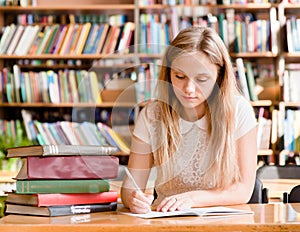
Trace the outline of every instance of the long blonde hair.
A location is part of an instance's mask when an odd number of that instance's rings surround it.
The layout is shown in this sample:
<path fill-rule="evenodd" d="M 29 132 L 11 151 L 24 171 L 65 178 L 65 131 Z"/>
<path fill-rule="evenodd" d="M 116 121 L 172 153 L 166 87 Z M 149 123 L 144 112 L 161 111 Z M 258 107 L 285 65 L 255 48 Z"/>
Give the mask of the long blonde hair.
<path fill-rule="evenodd" d="M 238 93 L 236 85 L 236 81 L 230 57 L 224 44 L 214 30 L 206 27 L 190 27 L 181 31 L 174 39 L 166 50 L 162 63 L 159 78 L 159 82 L 171 83 L 170 72 L 172 63 L 176 58 L 184 53 L 192 53 L 196 51 L 200 51 L 206 55 L 211 62 L 219 67 L 215 88 L 206 101 L 206 113 L 208 120 L 208 153 L 209 159 L 208 168 L 204 174 L 204 178 L 212 179 L 213 187 L 218 188 L 223 188 L 239 180 L 240 176 L 238 165 L 238 159 L 236 155 L 235 139 L 234 135 L 235 123 L 234 119 L 235 109 L 234 95 Z M 171 84 L 158 84 L 157 89 L 158 104 L 160 109 L 160 119 L 167 131 L 166 135 L 162 142 L 162 146 L 157 150 L 158 164 L 161 164 L 176 151 L 176 147 L 180 141 L 179 118 L 178 112 L 180 112 L 181 105 L 175 95 Z"/>

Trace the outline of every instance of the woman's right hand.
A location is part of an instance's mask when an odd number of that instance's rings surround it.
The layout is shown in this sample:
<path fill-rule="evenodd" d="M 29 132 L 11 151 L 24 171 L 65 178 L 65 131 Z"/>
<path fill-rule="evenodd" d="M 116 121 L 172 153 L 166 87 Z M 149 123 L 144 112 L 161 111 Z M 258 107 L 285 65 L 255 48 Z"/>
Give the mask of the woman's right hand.
<path fill-rule="evenodd" d="M 151 205 L 154 199 L 154 197 L 155 196 L 146 194 L 140 191 L 133 191 L 129 199 L 128 204 L 130 211 L 133 213 L 141 214 L 142 213 L 147 213 L 151 211 Z"/>

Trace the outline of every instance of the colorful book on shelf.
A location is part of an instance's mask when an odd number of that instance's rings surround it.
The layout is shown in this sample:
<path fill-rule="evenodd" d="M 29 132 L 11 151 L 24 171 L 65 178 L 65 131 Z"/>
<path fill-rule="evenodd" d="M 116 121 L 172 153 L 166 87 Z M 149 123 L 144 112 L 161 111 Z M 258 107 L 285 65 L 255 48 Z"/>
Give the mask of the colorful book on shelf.
<path fill-rule="evenodd" d="M 11 24 L 4 27 L 3 30 L 4 30 L 0 41 L 0 54 L 5 54 L 10 43 L 13 37 L 17 27 L 15 24 Z"/>
<path fill-rule="evenodd" d="M 106 48 L 106 52 L 104 53 L 109 54 L 113 54 L 115 51 L 117 43 L 121 30 L 119 26 L 113 26 L 112 29 L 111 36 L 110 34 L 109 42 Z"/>
<path fill-rule="evenodd" d="M 102 27 L 103 25 L 103 29 L 101 35 L 101 36 L 98 42 L 95 46 L 95 54 L 100 54 L 103 48 L 104 44 L 105 43 L 108 32 L 109 31 L 111 26 L 108 24 L 103 24 Z"/>
<path fill-rule="evenodd" d="M 37 53 L 36 52 L 42 40 L 43 39 L 45 26 L 40 25 L 36 37 L 35 37 L 33 42 L 28 52 L 29 55 L 33 55 Z"/>
<path fill-rule="evenodd" d="M 41 41 L 38 46 L 35 54 L 38 55 L 42 54 L 48 42 L 53 30 L 54 26 L 55 25 L 48 25 L 46 26 L 45 27 L 43 32 L 43 36 Z"/>
<path fill-rule="evenodd" d="M 126 22 L 124 26 L 124 28 L 122 32 L 122 36 L 118 45 L 118 47 L 117 49 L 119 53 L 127 53 L 127 48 L 129 47 L 133 32 L 134 32 L 135 28 L 135 24 L 132 22 Z"/>
<path fill-rule="evenodd" d="M 86 155 L 110 155 L 114 154 L 117 150 L 116 148 L 112 146 L 92 145 L 66 145 L 63 144 L 59 145 L 38 145 L 28 146 L 12 147 L 7 149 L 7 157 L 10 158 L 16 157 L 37 156 L 58 156 L 79 155 L 79 156 Z"/>
<path fill-rule="evenodd" d="M 60 121 L 62 122 L 59 122 L 60 127 L 67 138 L 71 145 L 79 145 L 81 144 L 77 137 L 75 132 L 74 127 L 77 127 L 78 123 L 74 122 L 64 121 Z M 90 145 L 89 143 L 88 145 Z"/>
<path fill-rule="evenodd" d="M 79 125 L 79 130 L 81 133 L 81 137 L 85 137 L 87 141 L 87 144 L 92 145 L 103 143 L 101 144 L 107 144 L 106 140 L 98 133 L 97 128 L 95 125 L 95 124 L 88 122 L 84 122 Z"/>
<path fill-rule="evenodd" d="M 130 149 L 129 146 L 119 134 L 111 128 L 105 124 L 104 124 L 100 122 L 96 124 L 98 126 L 100 130 L 111 144 L 116 144 L 120 151 L 124 152 L 124 153 L 128 154 L 130 153 Z"/>
<path fill-rule="evenodd" d="M 54 45 L 52 49 L 52 54 L 59 54 L 61 48 L 63 43 L 68 30 L 69 25 L 62 25 L 60 29 L 58 38 L 57 39 L 54 44 Z"/>
<path fill-rule="evenodd" d="M 74 156 L 53 156 L 43 157 L 33 156 L 29 156 L 23 159 L 23 164 L 21 168 L 16 177 L 17 180 L 24 179 L 102 179 L 112 179 L 118 177 L 119 161 L 118 157 L 103 155 L 105 156 L 100 155 L 94 156 L 96 155 L 89 156 L 85 155 L 81 156 L 76 155 Z"/>
<path fill-rule="evenodd" d="M 82 54 L 83 50 L 87 40 L 91 27 L 92 24 L 89 22 L 88 22 L 84 24 L 81 31 L 80 37 L 78 38 L 78 42 L 74 52 L 75 52 L 76 55 L 78 55 Z"/>
<path fill-rule="evenodd" d="M 17 45 L 14 53 L 17 55 L 27 55 L 33 43 L 36 36 L 39 31 L 39 25 L 31 26 L 33 25 L 27 25 L 25 28 L 24 32 Z"/>
<path fill-rule="evenodd" d="M 25 29 L 25 26 L 22 25 L 18 25 L 16 29 L 12 39 L 7 49 L 6 53 L 7 55 L 11 55 L 14 53 L 16 46 L 17 48 L 18 43 L 20 40 Z"/>
<path fill-rule="evenodd" d="M 96 39 L 98 32 L 99 28 L 100 30 L 100 25 L 95 23 L 93 23 L 90 30 L 88 37 L 83 50 L 83 54 L 91 54 L 92 52 L 93 47 L 96 40 Z"/>
<path fill-rule="evenodd" d="M 24 205 L 12 204 L 6 204 L 6 207 L 5 214 L 19 214 L 26 215 L 49 216 L 62 216 L 78 214 L 83 214 L 99 212 L 115 211 L 117 209 L 117 205 L 116 201 L 111 203 L 97 204 L 74 205 L 52 206 L 47 206 L 41 207 Z"/>
<path fill-rule="evenodd" d="M 95 54 L 97 47 L 103 32 L 104 28 L 104 24 L 100 24 L 96 32 L 96 35 L 93 42 L 92 41 L 92 45 L 91 45 L 89 53 L 91 54 Z"/>
<path fill-rule="evenodd" d="M 245 70 L 244 63 L 242 58 L 237 58 L 236 61 L 237 76 L 238 82 L 240 86 L 240 89 L 242 93 L 246 98 L 246 99 L 250 100 L 249 90 L 248 86 L 247 81 Z"/>
<path fill-rule="evenodd" d="M 255 88 L 256 84 L 254 75 L 253 70 L 251 63 L 252 62 L 247 62 L 245 63 L 246 69 L 246 78 L 248 86 L 249 94 L 251 102 L 252 101 L 256 101 L 258 100 L 258 96 L 255 91 Z"/>
<path fill-rule="evenodd" d="M 111 40 L 114 29 L 116 26 L 111 25 L 107 33 L 104 44 L 103 45 L 101 52 L 101 54 L 107 54 L 107 52 L 109 45 L 111 42 Z"/>
<path fill-rule="evenodd" d="M 60 26 L 59 24 L 55 24 L 52 29 L 52 31 L 48 41 L 45 46 L 43 51 L 42 52 L 42 53 L 47 54 L 51 54 L 54 44 L 55 43 L 57 38 L 59 34 Z"/>
<path fill-rule="evenodd" d="M 77 179 L 67 180 L 63 179 L 55 180 L 43 179 L 38 180 L 16 180 L 16 193 L 21 194 L 25 194 L 48 193 L 95 193 L 106 192 L 110 190 L 110 184 L 108 180 L 102 179 Z"/>
<path fill-rule="evenodd" d="M 31 205 L 40 207 L 43 206 L 67 205 L 82 204 L 93 204 L 117 202 L 118 196 L 118 191 L 106 191 L 108 192 L 94 193 L 85 193 L 63 194 L 58 194 L 54 193 L 50 194 L 19 194 L 12 192 L 7 192 L 7 197 L 5 201 L 8 203 L 26 205 Z"/>
<path fill-rule="evenodd" d="M 79 40 L 81 36 L 81 32 L 83 27 L 83 24 L 75 24 L 75 28 L 71 43 L 68 54 L 72 55 L 75 54 L 75 50 L 78 44 Z"/>
<path fill-rule="evenodd" d="M 68 29 L 65 36 L 60 49 L 59 54 L 62 55 L 68 54 L 68 49 L 71 43 L 71 38 L 72 38 L 75 26 L 74 24 L 69 24 L 68 27 Z"/>

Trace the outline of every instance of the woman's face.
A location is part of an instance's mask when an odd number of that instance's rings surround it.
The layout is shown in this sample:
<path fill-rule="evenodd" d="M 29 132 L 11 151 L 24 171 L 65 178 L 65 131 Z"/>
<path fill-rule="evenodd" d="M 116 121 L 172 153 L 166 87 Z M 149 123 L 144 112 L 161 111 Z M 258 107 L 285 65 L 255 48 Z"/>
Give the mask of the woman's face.
<path fill-rule="evenodd" d="M 172 62 L 171 69 L 171 82 L 176 96 L 179 100 L 182 105 L 186 108 L 194 108 L 200 105 L 205 102 L 210 95 L 214 87 L 218 74 L 218 66 L 210 62 L 210 61 L 204 53 L 198 52 L 196 53 L 183 55 L 177 58 Z"/>

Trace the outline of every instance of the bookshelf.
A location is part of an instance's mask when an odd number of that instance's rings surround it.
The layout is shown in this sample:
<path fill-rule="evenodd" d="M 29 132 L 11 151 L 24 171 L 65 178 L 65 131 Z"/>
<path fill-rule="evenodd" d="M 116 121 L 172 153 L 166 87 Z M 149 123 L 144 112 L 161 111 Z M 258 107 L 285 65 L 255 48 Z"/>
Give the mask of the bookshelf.
<path fill-rule="evenodd" d="M 212 2 L 205 4 L 200 1 L 156 1 L 124 0 L 98 1 L 94 0 L 62 1 L 58 3 L 48 0 L 36 0 L 36 6 L 0 6 L 0 26 L 3 28 L 13 23 L 17 24 L 26 18 L 40 20 L 37 24 L 45 26 L 49 24 L 64 24 L 94 22 L 98 20 L 105 24 L 111 15 L 126 15 L 126 22 L 132 22 L 135 26 L 131 36 L 130 49 L 120 53 L 110 52 L 78 54 L 63 53 L 59 54 L 47 53 L 19 55 L 0 53 L 0 69 L 17 64 L 22 72 L 32 72 L 36 74 L 50 69 L 56 72 L 63 70 L 87 70 L 94 71 L 98 74 L 106 73 L 112 78 L 116 73 L 132 77 L 136 75 L 135 80 L 139 81 L 139 75 L 146 79 L 158 70 L 153 70 L 159 63 L 163 49 L 167 46 L 168 42 L 181 28 L 190 24 L 205 24 L 216 29 L 221 33 L 221 37 L 225 40 L 234 64 L 237 58 L 242 58 L 245 63 L 249 62 L 255 73 L 255 82 L 264 90 L 258 95 L 258 99 L 251 102 L 256 111 L 262 108 L 269 112 L 268 117 L 272 120 L 272 111 L 279 109 L 280 104 L 283 100 L 286 107 L 297 108 L 300 103 L 284 101 L 282 79 L 286 64 L 300 61 L 300 52 L 287 52 L 284 37 L 287 17 L 293 14 L 299 15 L 300 4 L 273 3 L 219 4 Z M 53 115 L 68 115 L 69 120 L 75 102 L 47 102 L 39 100 L 32 102 L 1 101 L 0 106 L 0 116 L 4 119 L 21 118 L 21 109 L 35 111 L 43 121 L 59 119 Z M 95 109 L 92 113 L 108 112 L 113 108 L 134 111 L 136 116 L 139 109 L 135 101 L 126 101 L 116 102 L 112 100 L 99 102 L 76 102 L 76 109 L 84 110 Z M 161 34 L 165 33 L 164 39 L 160 40 L 150 37 L 148 42 L 143 34 L 144 27 L 149 21 L 155 22 L 152 26 Z M 270 143 L 269 149 L 260 150 L 259 155 L 266 156 L 276 156 L 282 148 L 276 144 Z M 259 28 L 268 33 L 261 33 L 266 42 L 260 45 L 258 40 L 251 41 L 253 28 Z M 243 27 L 253 21 L 253 27 L 248 34 L 241 33 L 242 29 L 236 30 Z M 144 42 L 151 44 L 147 47 L 143 46 Z M 232 38 L 238 31 L 237 38 Z M 149 63 L 156 64 L 149 67 Z M 113 93 L 109 92 L 109 96 Z"/>

